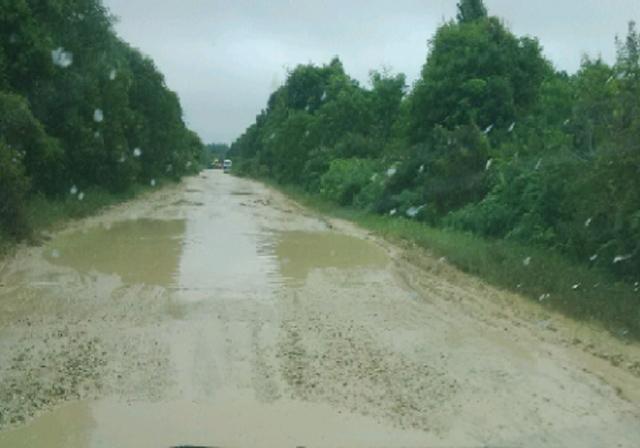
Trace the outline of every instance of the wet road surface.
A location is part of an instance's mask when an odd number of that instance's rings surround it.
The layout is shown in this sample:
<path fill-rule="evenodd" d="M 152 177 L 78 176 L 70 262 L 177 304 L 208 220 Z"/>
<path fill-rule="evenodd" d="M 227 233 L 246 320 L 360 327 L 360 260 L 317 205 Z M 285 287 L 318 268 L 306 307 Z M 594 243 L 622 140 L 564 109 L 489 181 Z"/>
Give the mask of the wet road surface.
<path fill-rule="evenodd" d="M 346 223 L 317 216 L 258 183 L 212 171 L 73 224 L 40 247 L 24 248 L 0 267 L 0 447 L 166 447 L 178 445 L 235 446 L 364 446 L 607 446 L 636 447 L 640 438 L 640 351 L 635 344 L 622 344 L 596 329 L 550 315 L 517 297 L 495 290 L 414 249 L 396 247 Z"/>

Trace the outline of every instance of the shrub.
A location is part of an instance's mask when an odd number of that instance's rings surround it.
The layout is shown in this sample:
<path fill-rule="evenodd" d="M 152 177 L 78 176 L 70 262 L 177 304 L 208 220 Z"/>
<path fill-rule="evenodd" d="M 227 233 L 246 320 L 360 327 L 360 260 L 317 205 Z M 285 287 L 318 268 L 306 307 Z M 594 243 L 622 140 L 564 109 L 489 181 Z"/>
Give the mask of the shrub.
<path fill-rule="evenodd" d="M 4 141 L 0 139 L 0 232 L 14 238 L 21 238 L 25 236 L 30 232 L 26 220 L 24 205 L 26 196 L 29 189 L 29 180 L 26 176 L 24 167 L 22 163 L 20 154 L 15 150 L 8 146 Z"/>
<path fill-rule="evenodd" d="M 377 169 L 377 163 L 373 161 L 369 160 L 353 158 L 354 159 L 338 159 L 334 160 L 330 163 L 329 170 L 321 177 L 320 184 L 320 193 L 324 198 L 342 205 L 352 205 L 357 195 L 368 185 L 374 181 Z"/>

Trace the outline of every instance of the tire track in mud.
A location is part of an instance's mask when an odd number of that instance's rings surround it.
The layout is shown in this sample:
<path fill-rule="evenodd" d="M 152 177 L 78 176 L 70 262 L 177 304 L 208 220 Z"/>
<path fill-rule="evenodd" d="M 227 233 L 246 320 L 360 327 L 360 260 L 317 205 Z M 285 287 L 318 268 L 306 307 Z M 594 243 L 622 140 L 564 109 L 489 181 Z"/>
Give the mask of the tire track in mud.
<path fill-rule="evenodd" d="M 432 431 L 437 431 L 441 423 L 432 418 L 434 409 L 441 413 L 451 397 L 458 392 L 460 385 L 436 363 L 420 363 L 377 343 L 367 327 L 354 320 L 342 320 L 330 315 L 307 308 L 303 311 L 293 312 L 284 318 L 283 334 L 278 355 L 282 361 L 283 376 L 292 390 L 292 397 L 317 402 L 327 401 L 340 408 L 392 422 L 399 427 Z M 282 308 L 296 310 L 309 304 L 302 304 L 298 292 L 293 291 L 289 297 L 290 305 Z"/>

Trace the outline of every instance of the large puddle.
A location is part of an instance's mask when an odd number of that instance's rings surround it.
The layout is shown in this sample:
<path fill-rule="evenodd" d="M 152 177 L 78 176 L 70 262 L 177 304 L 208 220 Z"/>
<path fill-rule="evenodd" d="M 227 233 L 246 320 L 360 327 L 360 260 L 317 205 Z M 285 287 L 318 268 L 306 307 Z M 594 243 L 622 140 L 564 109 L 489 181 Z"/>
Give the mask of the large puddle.
<path fill-rule="evenodd" d="M 384 250 L 371 242 L 358 238 L 334 232 L 301 232 L 282 232 L 279 242 L 274 249 L 280 263 L 280 271 L 285 280 L 294 284 L 303 284 L 311 270 L 333 268 L 344 270 L 364 268 L 369 269 L 377 269 L 384 268 L 388 262 L 388 257 Z"/>
<path fill-rule="evenodd" d="M 406 432 L 387 427 L 370 418 L 337 410 L 328 405 L 308 403 L 284 399 L 268 404 L 259 402 L 241 391 L 223 393 L 213 406 L 183 401 L 159 403 L 125 403 L 114 400 L 106 400 L 90 404 L 82 402 L 68 405 L 51 414 L 42 417 L 22 428 L 0 434 L 0 448 L 165 448 L 183 446 L 214 447 L 285 447 L 308 446 L 418 446 L 418 441 L 425 436 L 417 432 Z"/>
<path fill-rule="evenodd" d="M 182 220 L 154 220 L 142 219 L 114 223 L 110 226 L 96 226 L 85 231 L 64 234 L 51 241 L 45 249 L 45 257 L 54 264 L 70 267 L 82 273 L 97 272 L 111 275 L 116 274 L 126 283 L 141 283 L 165 286 L 171 285 L 176 279 L 186 226 L 186 222 Z"/>

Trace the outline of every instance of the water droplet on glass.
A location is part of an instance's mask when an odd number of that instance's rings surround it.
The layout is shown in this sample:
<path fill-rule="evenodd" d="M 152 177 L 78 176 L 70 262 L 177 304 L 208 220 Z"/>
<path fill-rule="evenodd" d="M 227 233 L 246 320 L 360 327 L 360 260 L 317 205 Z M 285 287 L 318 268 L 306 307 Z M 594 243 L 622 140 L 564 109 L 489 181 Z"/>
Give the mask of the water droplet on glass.
<path fill-rule="evenodd" d="M 406 211 L 406 215 L 412 218 L 415 218 L 418 214 L 425 206 L 426 205 L 421 205 L 423 206 L 415 207 L 411 207 Z"/>
<path fill-rule="evenodd" d="M 492 159 L 489 159 L 486 164 L 485 169 L 485 170 L 489 170 L 491 168 L 493 161 Z"/>
<path fill-rule="evenodd" d="M 94 113 L 93 118 L 96 123 L 101 123 L 104 119 L 104 115 L 102 110 L 100 109 L 95 109 Z"/>
<path fill-rule="evenodd" d="M 530 257 L 528 257 L 523 260 L 523 265 L 525 266 L 529 266 L 532 260 L 532 258 Z"/>
<path fill-rule="evenodd" d="M 66 68 L 73 64 L 73 53 L 65 51 L 62 47 L 60 47 L 52 51 L 51 54 L 53 64 L 57 66 L 62 68 Z"/>
<path fill-rule="evenodd" d="M 139 148 L 135 148 L 133 152 L 134 157 L 140 157 L 142 154 L 142 150 Z"/>
<path fill-rule="evenodd" d="M 619 255 L 614 258 L 613 263 L 615 264 L 629 260 L 634 255 L 630 254 L 625 254 L 627 255 Z"/>

